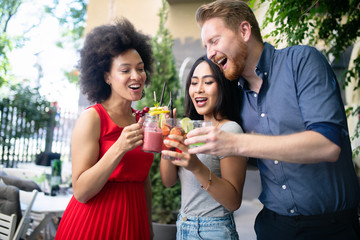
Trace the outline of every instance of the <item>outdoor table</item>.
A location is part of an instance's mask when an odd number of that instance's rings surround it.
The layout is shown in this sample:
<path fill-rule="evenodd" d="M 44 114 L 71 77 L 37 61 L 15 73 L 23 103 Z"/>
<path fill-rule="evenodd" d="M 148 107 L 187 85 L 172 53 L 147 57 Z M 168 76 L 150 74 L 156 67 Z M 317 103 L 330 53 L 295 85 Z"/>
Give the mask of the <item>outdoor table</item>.
<path fill-rule="evenodd" d="M 61 194 L 54 196 L 45 195 L 43 192 L 39 192 L 36 198 L 33 206 L 31 210 L 31 215 L 40 216 L 40 222 L 35 228 L 31 234 L 28 239 L 35 239 L 41 233 L 40 231 L 46 227 L 49 227 L 49 231 L 54 235 L 57 229 L 52 219 L 54 217 L 62 217 L 63 214 L 72 196 L 71 194 Z M 26 203 L 31 196 L 31 192 L 20 191 L 20 201 L 21 203 L 25 202 Z M 26 204 L 21 204 L 21 209 L 26 209 Z M 49 234 L 48 232 L 44 235 Z"/>

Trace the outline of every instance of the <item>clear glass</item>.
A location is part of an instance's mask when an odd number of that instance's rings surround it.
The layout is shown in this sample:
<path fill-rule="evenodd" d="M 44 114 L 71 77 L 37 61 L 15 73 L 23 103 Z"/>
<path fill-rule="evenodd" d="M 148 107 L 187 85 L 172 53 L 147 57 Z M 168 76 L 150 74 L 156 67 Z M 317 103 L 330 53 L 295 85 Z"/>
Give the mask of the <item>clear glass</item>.
<path fill-rule="evenodd" d="M 194 127 L 194 129 L 203 127 L 207 127 L 212 126 L 212 122 L 211 121 L 197 120 L 191 120 L 192 123 Z M 197 147 L 203 145 L 204 145 L 204 143 L 195 143 L 197 144 L 192 144 L 188 146 L 191 148 Z"/>
<path fill-rule="evenodd" d="M 181 119 L 173 118 L 167 118 L 165 122 L 162 127 L 162 132 L 163 140 L 168 139 L 166 140 L 175 141 L 177 140 L 167 138 L 170 135 L 179 135 L 183 136 L 186 134 L 185 133 L 181 126 Z M 173 151 L 182 152 L 178 149 L 173 147 L 168 146 L 170 145 L 163 144 L 163 150 L 169 150 Z M 163 156 L 164 159 L 172 160 L 176 158 L 174 158 L 167 156 Z"/>

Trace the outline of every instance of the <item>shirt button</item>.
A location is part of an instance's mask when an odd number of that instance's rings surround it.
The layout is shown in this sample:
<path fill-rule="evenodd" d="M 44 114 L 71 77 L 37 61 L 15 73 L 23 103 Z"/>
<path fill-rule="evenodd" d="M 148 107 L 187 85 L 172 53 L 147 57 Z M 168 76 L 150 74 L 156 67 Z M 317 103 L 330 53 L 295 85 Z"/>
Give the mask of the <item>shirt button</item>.
<path fill-rule="evenodd" d="M 286 185 L 282 185 L 282 189 L 286 190 L 284 189 L 286 189 Z"/>
<path fill-rule="evenodd" d="M 257 96 L 257 94 L 255 92 L 253 96 L 256 98 Z"/>
<path fill-rule="evenodd" d="M 290 211 L 290 213 L 294 214 L 292 213 L 296 212 L 292 209 Z"/>
<path fill-rule="evenodd" d="M 277 159 L 276 161 L 275 159 L 274 164 L 276 164 L 277 166 L 278 162 Z"/>
<path fill-rule="evenodd" d="M 265 113 L 261 113 L 261 117 L 265 117 Z"/>
<path fill-rule="evenodd" d="M 264 72 L 264 75 L 267 76 L 267 72 Z"/>

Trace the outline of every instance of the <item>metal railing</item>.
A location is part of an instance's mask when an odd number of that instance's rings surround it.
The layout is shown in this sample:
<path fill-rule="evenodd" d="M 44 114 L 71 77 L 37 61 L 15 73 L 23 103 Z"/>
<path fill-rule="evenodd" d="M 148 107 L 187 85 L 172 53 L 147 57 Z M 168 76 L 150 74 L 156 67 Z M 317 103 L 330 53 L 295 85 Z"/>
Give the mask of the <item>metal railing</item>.
<path fill-rule="evenodd" d="M 25 163 L 35 161 L 37 155 L 43 152 L 52 152 L 61 154 L 61 160 L 70 161 L 70 151 L 71 135 L 73 127 L 78 116 L 78 112 L 76 112 L 64 109 L 57 109 L 56 112 L 51 112 L 52 116 L 50 119 L 39 127 L 37 122 L 26 117 L 26 112 L 20 108 L 4 104 L 4 103 L 0 105 L 0 163 L 5 167 L 15 167 L 19 163 Z"/>

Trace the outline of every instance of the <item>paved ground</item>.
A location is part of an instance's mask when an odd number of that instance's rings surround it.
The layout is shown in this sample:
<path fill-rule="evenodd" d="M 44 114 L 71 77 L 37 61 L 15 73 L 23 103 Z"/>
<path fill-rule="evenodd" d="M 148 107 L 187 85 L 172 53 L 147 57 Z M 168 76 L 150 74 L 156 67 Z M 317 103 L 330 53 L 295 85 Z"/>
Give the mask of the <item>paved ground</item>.
<path fill-rule="evenodd" d="M 262 205 L 257 198 L 259 196 L 261 189 L 261 184 L 260 180 L 259 171 L 252 168 L 247 170 L 247 173 L 244 188 L 243 195 L 243 199 L 241 207 L 234 213 L 237 231 L 238 231 L 240 240 L 256 240 L 256 235 L 254 229 L 254 222 L 258 212 L 262 209 Z"/>

